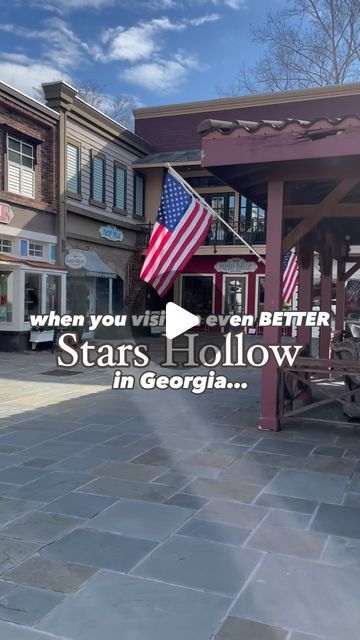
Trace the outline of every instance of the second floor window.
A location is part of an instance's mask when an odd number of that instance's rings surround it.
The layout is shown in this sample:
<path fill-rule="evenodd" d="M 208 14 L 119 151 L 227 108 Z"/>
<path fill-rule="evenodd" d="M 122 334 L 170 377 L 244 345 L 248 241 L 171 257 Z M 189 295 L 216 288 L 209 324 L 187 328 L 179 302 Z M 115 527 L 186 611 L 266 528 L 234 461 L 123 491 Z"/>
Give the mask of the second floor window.
<path fill-rule="evenodd" d="M 105 158 L 101 156 L 93 155 L 91 165 L 91 199 L 95 202 L 101 203 L 105 203 Z"/>
<path fill-rule="evenodd" d="M 139 174 L 135 174 L 134 179 L 134 215 L 137 217 L 144 217 L 144 177 Z"/>
<path fill-rule="evenodd" d="M 81 191 L 80 186 L 80 151 L 79 147 L 73 144 L 69 143 L 67 145 L 66 172 L 66 190 L 70 193 L 76 194 L 80 194 Z"/>
<path fill-rule="evenodd" d="M 42 257 L 43 255 L 43 246 L 40 244 L 29 242 L 28 247 L 28 255 L 34 257 Z"/>
<path fill-rule="evenodd" d="M 0 238 L 0 252 L 7 253 L 11 253 L 12 251 L 12 241 L 7 239 L 4 239 Z"/>
<path fill-rule="evenodd" d="M 126 169 L 122 166 L 115 163 L 114 168 L 114 208 L 126 211 Z"/>
<path fill-rule="evenodd" d="M 30 198 L 35 198 L 35 146 L 21 140 L 8 136 L 8 161 L 7 165 L 8 185 L 8 191 L 17 194 Z"/>

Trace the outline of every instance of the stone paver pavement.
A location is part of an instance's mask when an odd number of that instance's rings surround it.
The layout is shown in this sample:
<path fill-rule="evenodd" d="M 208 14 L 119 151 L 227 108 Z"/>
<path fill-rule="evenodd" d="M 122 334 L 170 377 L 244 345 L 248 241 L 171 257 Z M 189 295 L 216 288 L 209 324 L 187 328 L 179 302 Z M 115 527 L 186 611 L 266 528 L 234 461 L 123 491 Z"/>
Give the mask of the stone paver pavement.
<path fill-rule="evenodd" d="M 209 391 L 199 396 L 186 391 L 111 391 L 111 371 L 78 369 L 78 375 L 56 377 L 45 374 L 55 368 L 54 357 L 46 353 L 1 356 L 0 368 L 0 640 L 182 640 L 359 640 L 358 586 L 360 582 L 360 440 L 356 427 L 292 424 L 276 435 L 257 431 L 259 371 L 248 371 L 248 391 Z"/>

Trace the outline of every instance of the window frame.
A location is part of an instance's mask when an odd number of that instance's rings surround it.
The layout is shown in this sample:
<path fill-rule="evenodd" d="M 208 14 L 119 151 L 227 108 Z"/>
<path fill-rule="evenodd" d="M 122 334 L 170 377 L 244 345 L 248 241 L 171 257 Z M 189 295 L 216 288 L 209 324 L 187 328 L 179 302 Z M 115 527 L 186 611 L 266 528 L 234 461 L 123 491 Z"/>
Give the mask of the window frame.
<path fill-rule="evenodd" d="M 90 195 L 89 204 L 102 208 L 106 208 L 106 157 L 104 154 L 91 150 L 90 176 Z M 94 181 L 93 177 L 94 161 L 95 159 L 99 159 L 103 162 L 102 181 L 102 201 L 94 200 Z"/>
<path fill-rule="evenodd" d="M 0 269 L 0 275 L 3 274 L 3 275 L 7 274 L 7 278 L 11 278 L 10 287 L 8 281 L 6 283 L 6 295 L 7 301 L 0 306 L 7 306 L 9 304 L 8 299 L 10 290 L 10 294 L 11 300 L 10 299 L 11 310 L 6 309 L 6 320 L 2 320 L 0 315 L 0 325 L 11 324 L 14 322 L 14 270 Z M 0 303 L 1 305 L 1 298 Z"/>
<path fill-rule="evenodd" d="M 81 156 L 81 143 L 77 141 L 67 137 L 66 142 L 66 147 L 65 170 L 66 196 L 70 197 L 74 199 L 81 200 L 82 198 L 81 192 L 82 186 Z M 68 190 L 67 163 L 67 156 L 68 144 L 74 147 L 78 150 L 77 185 L 77 192 L 73 192 Z"/>
<path fill-rule="evenodd" d="M 44 256 L 44 245 L 40 243 L 33 241 L 29 240 L 27 249 L 28 253 L 28 257 L 37 258 L 43 258 Z M 38 249 L 39 248 L 41 249 L 41 253 L 37 253 Z M 33 247 L 31 250 L 31 246 Z"/>
<path fill-rule="evenodd" d="M 14 130 L 5 129 L 4 133 L 5 143 L 4 166 L 4 190 L 11 194 L 32 200 L 36 200 L 36 177 L 37 155 L 37 146 L 39 143 L 18 131 Z M 23 165 L 10 160 L 10 150 L 20 154 L 20 161 L 23 155 L 28 158 L 31 156 L 22 153 L 22 145 L 31 146 L 33 152 L 31 157 L 32 161 L 32 168 L 24 166 L 24 168 L 33 172 L 33 193 L 31 197 L 21 192 Z M 9 185 L 9 165 L 19 167 L 20 171 L 20 193 L 10 190 Z M 20 144 L 20 152 L 10 148 L 9 143 L 11 139 Z"/>
<path fill-rule="evenodd" d="M 8 254 L 12 254 L 13 252 L 13 240 L 8 238 L 0 237 L 0 252 L 3 253 Z M 9 243 L 10 245 L 10 250 L 4 250 L 4 242 Z"/>
<path fill-rule="evenodd" d="M 43 273 L 39 273 L 35 271 L 24 271 L 24 281 L 23 298 L 24 302 L 23 315 L 23 323 L 30 323 L 30 316 L 33 314 L 42 314 L 43 305 L 44 285 Z M 37 302 L 38 306 L 38 310 L 36 311 L 30 310 L 29 314 L 26 313 L 28 306 L 27 306 L 31 301 L 26 300 L 27 293 L 30 289 L 26 287 L 26 280 L 27 276 L 35 276 L 38 280 L 39 284 L 38 293 L 38 298 Z M 27 319 L 27 315 L 29 315 L 29 319 Z"/>
<path fill-rule="evenodd" d="M 142 221 L 145 217 L 145 175 L 140 172 L 134 172 L 133 181 L 133 217 Z M 142 213 L 140 216 L 136 213 L 137 185 L 136 187 L 137 182 L 137 178 L 142 178 Z"/>
<path fill-rule="evenodd" d="M 127 166 L 121 162 L 114 160 L 113 177 L 113 212 L 118 213 L 122 215 L 127 215 L 127 183 L 128 175 Z M 116 173 L 118 169 L 122 170 L 124 173 L 124 207 L 118 207 L 116 198 L 117 194 L 116 187 L 117 182 L 116 181 Z"/>

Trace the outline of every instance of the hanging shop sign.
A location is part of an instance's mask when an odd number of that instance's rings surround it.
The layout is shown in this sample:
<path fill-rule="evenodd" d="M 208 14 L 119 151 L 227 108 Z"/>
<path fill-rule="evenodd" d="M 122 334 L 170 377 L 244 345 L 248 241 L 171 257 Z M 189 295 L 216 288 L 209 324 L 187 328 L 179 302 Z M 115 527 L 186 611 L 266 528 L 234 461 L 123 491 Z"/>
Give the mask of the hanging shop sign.
<path fill-rule="evenodd" d="M 215 271 L 223 273 L 246 273 L 253 272 L 257 270 L 257 264 L 254 262 L 239 258 L 231 258 L 226 261 L 215 263 Z"/>
<path fill-rule="evenodd" d="M 85 267 L 86 265 L 86 257 L 82 252 L 73 250 L 75 251 L 69 251 L 65 257 L 65 262 L 66 266 L 72 269 L 80 269 Z"/>
<path fill-rule="evenodd" d="M 109 225 L 105 226 L 101 226 L 99 229 L 99 234 L 101 237 L 111 241 L 118 242 L 122 241 L 124 236 L 123 232 L 119 229 L 118 228 Z"/>
<path fill-rule="evenodd" d="M 9 204 L 5 203 L 0 203 L 0 223 L 9 224 L 13 218 L 14 216 L 13 212 Z"/>

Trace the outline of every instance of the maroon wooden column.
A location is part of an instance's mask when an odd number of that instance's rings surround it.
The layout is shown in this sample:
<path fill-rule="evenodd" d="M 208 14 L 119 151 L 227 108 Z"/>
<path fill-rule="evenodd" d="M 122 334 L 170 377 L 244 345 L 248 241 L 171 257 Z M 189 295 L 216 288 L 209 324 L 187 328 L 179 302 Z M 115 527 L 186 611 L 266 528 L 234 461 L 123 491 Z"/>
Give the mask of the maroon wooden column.
<path fill-rule="evenodd" d="M 300 243 L 298 250 L 299 273 L 298 280 L 298 311 L 311 311 L 313 302 L 313 275 L 314 253 L 312 244 L 309 239 L 309 244 L 305 243 Z M 311 344 L 311 327 L 302 326 L 298 328 L 297 335 L 297 343 L 305 346 Z"/>
<path fill-rule="evenodd" d="M 335 327 L 336 331 L 342 331 L 344 328 L 345 306 L 345 265 L 342 259 L 337 259 L 337 270 L 336 293 L 336 312 Z"/>
<path fill-rule="evenodd" d="M 320 305 L 321 311 L 325 311 L 331 313 L 332 287 L 332 258 L 331 251 L 327 246 L 320 255 L 321 282 L 320 299 Z M 327 327 L 320 327 L 319 346 L 319 358 L 329 358 L 331 334 L 331 326 Z"/>
<path fill-rule="evenodd" d="M 267 217 L 265 289 L 264 311 L 280 311 L 282 307 L 282 245 L 283 201 L 283 181 L 268 183 L 268 198 Z M 278 387 L 279 373 L 275 362 L 271 357 L 269 361 L 262 369 L 261 400 L 260 414 L 258 426 L 262 430 L 279 430 L 278 409 Z M 281 327 L 264 327 L 263 340 L 264 344 L 279 344 L 281 340 Z"/>

